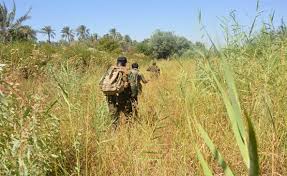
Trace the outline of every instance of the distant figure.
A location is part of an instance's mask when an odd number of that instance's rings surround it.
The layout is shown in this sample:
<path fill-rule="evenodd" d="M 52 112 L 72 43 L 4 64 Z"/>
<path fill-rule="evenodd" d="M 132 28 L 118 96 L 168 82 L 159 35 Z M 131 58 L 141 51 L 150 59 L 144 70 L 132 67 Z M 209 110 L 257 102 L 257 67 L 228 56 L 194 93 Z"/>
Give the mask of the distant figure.
<path fill-rule="evenodd" d="M 151 72 L 151 78 L 158 78 L 160 74 L 160 68 L 157 66 L 155 61 L 154 61 L 151 66 L 148 67 L 147 71 Z"/>
<path fill-rule="evenodd" d="M 144 78 L 143 74 L 140 73 L 139 69 L 139 65 L 137 63 L 133 63 L 132 65 L 132 69 L 130 71 L 128 75 L 128 78 L 131 89 L 131 100 L 133 108 L 134 115 L 137 117 L 138 115 L 138 96 L 142 91 L 142 86 L 141 82 L 145 84 L 149 82 Z"/>
<path fill-rule="evenodd" d="M 106 94 L 109 111 L 113 119 L 113 124 L 116 129 L 117 126 L 119 121 L 120 113 L 123 112 L 127 118 L 131 116 L 132 114 L 131 93 L 130 84 L 129 86 L 128 79 L 128 70 L 126 66 L 127 62 L 127 61 L 126 57 L 119 57 L 117 60 L 117 65 L 113 66 L 110 67 L 104 75 L 100 81 L 100 87 L 105 96 Z"/>

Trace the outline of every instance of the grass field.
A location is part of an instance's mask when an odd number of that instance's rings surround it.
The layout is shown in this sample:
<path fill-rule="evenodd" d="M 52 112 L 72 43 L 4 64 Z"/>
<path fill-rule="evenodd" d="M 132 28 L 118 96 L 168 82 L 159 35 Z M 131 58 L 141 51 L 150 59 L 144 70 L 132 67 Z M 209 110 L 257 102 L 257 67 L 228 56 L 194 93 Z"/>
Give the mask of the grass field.
<path fill-rule="evenodd" d="M 61 17 L 51 21 L 61 20 L 61 24 L 66 24 L 62 17 L 67 15 L 73 27 L 65 26 L 59 32 L 59 21 L 52 26 L 45 26 L 40 29 L 34 29 L 40 22 L 25 23 L 31 18 L 30 9 L 22 16 L 16 12 L 16 4 L 0 3 L 0 175 L 36 176 L 41 175 L 57 176 L 76 175 L 113 175 L 133 176 L 144 175 L 167 176 L 180 175 L 217 175 L 282 176 L 287 175 L 287 60 L 287 28 L 282 16 L 281 22 L 275 19 L 275 10 L 264 10 L 273 7 L 280 7 L 281 2 L 266 2 L 262 3 L 257 0 L 255 13 L 250 12 L 250 1 L 237 10 L 230 11 L 227 16 L 210 11 L 211 15 L 204 16 L 199 10 L 198 19 L 202 42 L 181 36 L 173 32 L 157 30 L 141 42 L 134 39 L 148 33 L 150 29 L 139 29 L 145 25 L 145 20 L 154 25 L 169 23 L 180 29 L 177 21 L 183 23 L 181 31 L 192 31 L 197 29 L 187 29 L 187 23 L 194 25 L 193 20 L 183 21 L 189 18 L 186 12 L 191 10 L 183 10 L 183 2 L 169 10 L 170 3 L 161 2 L 159 7 L 154 3 L 147 3 L 148 14 L 135 9 L 146 9 L 140 3 L 135 6 L 128 2 L 119 4 L 107 4 L 108 12 L 101 2 L 100 10 L 91 11 L 88 22 L 93 21 L 95 29 L 102 32 L 106 27 L 98 24 L 97 17 L 107 24 L 115 24 L 107 18 L 119 13 L 125 25 L 134 31 L 132 39 L 128 34 L 122 34 L 115 28 L 100 36 L 83 24 L 75 28 L 76 20 L 82 18 L 84 5 L 93 6 L 91 2 L 82 3 L 76 8 L 75 18 L 71 18 L 68 9 L 76 4 L 61 2 L 66 5 Z M 129 68 L 133 62 L 139 63 L 141 71 L 149 81 L 143 87 L 143 91 L 139 98 L 139 117 L 127 119 L 122 115 L 117 130 L 113 128 L 107 105 L 106 98 L 99 88 L 99 80 L 108 68 L 115 63 L 118 56 L 127 56 Z M 217 33 L 217 27 L 204 24 L 205 19 L 210 24 L 209 16 L 216 16 L 223 34 L 216 45 L 213 40 L 213 34 Z M 155 59 L 162 72 L 158 79 L 152 79 L 146 69 Z M 33 15 L 44 24 L 50 18 L 40 19 L 45 12 L 40 9 L 44 6 L 35 4 L 37 9 Z M 236 2 L 220 4 L 220 8 L 225 9 L 230 5 L 236 7 Z M 152 23 L 153 11 L 165 20 L 156 19 Z M 50 2 L 53 13 L 59 10 L 54 7 L 62 7 Z M 184 18 L 177 17 L 177 10 L 183 11 Z M 48 40 L 44 43 L 43 38 L 36 33 L 44 34 Z M 211 2 L 206 5 L 218 9 Z M 129 18 L 123 19 L 125 12 Z M 161 13 L 160 10 L 173 13 Z M 19 7 L 27 6 L 26 2 Z M 284 13 L 279 9 L 279 15 Z M 25 24 L 38 24 L 33 26 Z M 50 12 L 49 17 L 53 18 Z"/>
<path fill-rule="evenodd" d="M 58 55 L 53 53 L 53 60 L 43 67 L 34 70 L 35 75 L 28 79 L 22 78 L 24 72 L 6 72 L 2 76 L 1 91 L 2 91 L 1 104 L 1 157 L 0 171 L 1 175 L 9 175 L 13 174 L 28 175 L 205 175 L 198 159 L 199 155 L 196 151 L 200 151 L 214 174 L 219 175 L 224 172 L 208 148 L 205 141 L 199 133 L 196 123 L 201 124 L 224 158 L 227 164 L 236 175 L 247 175 L 248 169 L 245 165 L 238 147 L 223 99 L 212 74 L 218 79 L 223 88 L 227 88 L 228 81 L 225 77 L 221 57 L 182 59 L 157 62 L 163 73 L 158 80 L 152 80 L 144 86 L 143 93 L 140 97 L 140 117 L 128 124 L 123 119 L 120 126 L 116 131 L 112 130 L 104 95 L 99 91 L 98 82 L 107 67 L 92 61 L 86 68 L 75 67 L 75 60 L 82 58 L 77 55 L 71 56 L 66 60 L 58 60 L 63 57 L 58 50 Z M 257 142 L 260 171 L 261 175 L 286 175 L 286 137 L 287 133 L 286 112 L 286 91 L 287 87 L 286 80 L 287 76 L 286 63 L 287 44 L 285 39 L 274 45 L 272 41 L 268 45 L 256 46 L 255 52 L 248 52 L 247 48 L 227 50 L 226 62 L 232 68 L 241 107 L 244 124 L 247 124 L 246 117 L 250 118 L 254 126 Z M 149 60 L 139 59 L 136 54 L 128 58 L 132 61 L 137 60 L 144 75 L 149 78 L 149 74 L 145 70 L 149 64 Z M 41 52 L 30 57 L 48 58 L 47 49 L 32 49 L 33 52 Z M 12 51 L 9 56 L 11 62 L 16 62 L 24 50 Z M 109 63 L 113 63 L 113 56 L 106 56 Z M 2 57 L 5 49 L 2 45 Z"/>

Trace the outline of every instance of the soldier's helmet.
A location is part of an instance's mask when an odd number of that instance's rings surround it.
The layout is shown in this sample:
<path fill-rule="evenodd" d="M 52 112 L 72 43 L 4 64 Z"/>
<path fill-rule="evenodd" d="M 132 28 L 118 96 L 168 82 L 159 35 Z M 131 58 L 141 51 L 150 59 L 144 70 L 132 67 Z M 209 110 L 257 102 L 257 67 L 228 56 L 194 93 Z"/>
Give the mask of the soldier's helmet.
<path fill-rule="evenodd" d="M 155 67 L 156 63 L 155 60 L 154 62 L 153 60 L 152 65 L 154 65 Z"/>

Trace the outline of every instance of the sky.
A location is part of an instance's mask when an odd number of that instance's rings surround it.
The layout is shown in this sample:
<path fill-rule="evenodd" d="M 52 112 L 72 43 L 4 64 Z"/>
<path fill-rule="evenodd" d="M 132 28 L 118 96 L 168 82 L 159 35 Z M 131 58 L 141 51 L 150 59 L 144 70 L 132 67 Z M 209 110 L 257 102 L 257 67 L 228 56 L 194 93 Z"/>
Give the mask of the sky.
<path fill-rule="evenodd" d="M 221 31 L 219 18 L 227 17 L 232 10 L 236 10 L 237 17 L 241 24 L 247 26 L 251 26 L 253 20 L 256 15 L 256 6 L 257 0 L 178 0 L 15 0 L 18 16 L 23 15 L 32 6 L 32 10 L 30 14 L 32 18 L 25 23 L 38 30 L 47 25 L 51 25 L 56 31 L 57 35 L 54 40 L 60 39 L 60 31 L 65 26 L 69 26 L 75 29 L 79 25 L 84 24 L 89 28 L 91 32 L 102 35 L 108 32 L 112 28 L 116 28 L 121 34 L 128 34 L 134 39 L 140 41 L 148 37 L 157 29 L 165 31 L 171 31 L 178 35 L 184 36 L 193 41 L 198 41 L 207 42 L 206 36 L 202 30 L 198 18 L 199 10 L 202 14 L 202 21 L 205 25 L 207 30 L 215 41 L 219 42 L 224 39 Z M 263 19 L 268 20 L 268 15 L 275 11 L 275 24 L 279 24 L 282 18 L 287 19 L 287 0 L 260 0 L 260 9 L 264 11 L 263 15 L 259 19 L 258 24 L 262 23 Z M 5 3 L 8 7 L 11 7 L 13 0 L 0 0 Z M 39 34 L 38 37 L 39 40 L 46 40 L 45 35 Z"/>

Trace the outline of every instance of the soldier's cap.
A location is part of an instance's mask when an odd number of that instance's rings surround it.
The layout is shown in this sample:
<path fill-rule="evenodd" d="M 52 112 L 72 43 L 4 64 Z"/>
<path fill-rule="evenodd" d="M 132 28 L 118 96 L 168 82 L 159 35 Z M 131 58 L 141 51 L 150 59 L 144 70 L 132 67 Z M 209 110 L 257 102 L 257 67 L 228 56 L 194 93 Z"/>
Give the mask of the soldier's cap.
<path fill-rule="evenodd" d="M 120 63 L 125 63 L 123 64 L 127 63 L 127 58 L 123 56 L 121 56 L 117 58 L 117 62 Z"/>
<path fill-rule="evenodd" d="M 156 65 L 156 61 L 154 61 L 153 60 L 152 65 Z"/>

